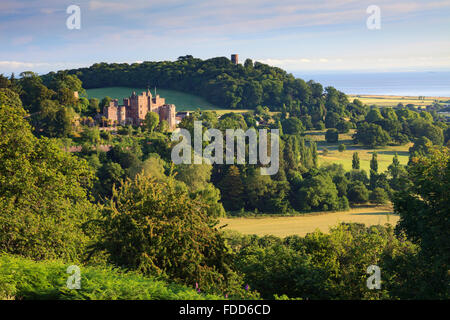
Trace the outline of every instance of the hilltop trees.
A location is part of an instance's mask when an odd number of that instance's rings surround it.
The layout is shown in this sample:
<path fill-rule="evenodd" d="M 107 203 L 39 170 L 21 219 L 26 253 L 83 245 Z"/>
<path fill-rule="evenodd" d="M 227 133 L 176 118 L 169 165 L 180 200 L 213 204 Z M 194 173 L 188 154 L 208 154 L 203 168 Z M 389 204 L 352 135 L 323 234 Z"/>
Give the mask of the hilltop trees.
<path fill-rule="evenodd" d="M 249 60 L 243 65 L 234 65 L 228 58 L 220 57 L 203 60 L 189 56 L 183 56 L 174 61 L 151 62 L 147 61 L 139 64 L 117 64 L 97 63 L 88 68 L 67 71 L 69 75 L 77 75 L 86 88 L 94 88 L 112 86 L 144 87 L 148 85 L 196 94 L 221 107 L 230 108 L 254 109 L 260 106 L 266 106 L 273 110 L 289 112 L 291 116 L 298 118 L 307 114 L 311 115 L 311 124 L 305 122 L 305 125 L 319 126 L 328 111 L 341 116 L 347 112 L 348 101 L 345 95 L 332 87 L 327 87 L 325 93 L 323 86 L 313 81 L 306 82 L 293 76 L 282 69 Z"/>

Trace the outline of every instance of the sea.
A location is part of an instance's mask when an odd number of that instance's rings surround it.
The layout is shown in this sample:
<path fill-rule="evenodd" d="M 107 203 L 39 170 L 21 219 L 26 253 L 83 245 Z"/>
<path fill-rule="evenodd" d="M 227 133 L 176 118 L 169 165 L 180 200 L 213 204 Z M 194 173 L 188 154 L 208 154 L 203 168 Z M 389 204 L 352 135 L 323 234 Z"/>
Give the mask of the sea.
<path fill-rule="evenodd" d="M 347 94 L 372 95 L 418 96 L 441 97 L 450 97 L 450 72 L 441 72 L 394 72 L 372 73 L 347 73 L 343 72 L 335 73 L 320 73 L 298 72 L 292 72 L 295 77 L 304 79 L 305 81 L 312 80 L 320 83 L 325 87 L 330 85 Z"/>

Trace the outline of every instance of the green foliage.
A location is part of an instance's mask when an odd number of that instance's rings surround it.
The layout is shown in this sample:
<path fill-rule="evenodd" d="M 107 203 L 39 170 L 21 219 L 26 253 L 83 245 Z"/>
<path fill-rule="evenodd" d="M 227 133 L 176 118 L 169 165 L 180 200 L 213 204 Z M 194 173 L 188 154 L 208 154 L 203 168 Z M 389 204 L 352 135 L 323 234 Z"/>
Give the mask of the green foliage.
<path fill-rule="evenodd" d="M 166 89 L 170 89 L 198 95 L 206 99 L 211 103 L 226 108 L 254 109 L 259 106 L 267 106 L 272 110 L 283 110 L 299 114 L 301 108 L 309 108 L 313 124 L 323 120 L 326 108 L 340 115 L 344 113 L 348 102 L 344 94 L 331 87 L 327 88 L 326 94 L 324 94 L 323 86 L 313 81 L 306 82 L 301 79 L 297 79 L 292 75 L 281 69 L 258 62 L 244 65 L 235 65 L 227 58 L 221 57 L 204 60 L 188 56 L 180 58 L 176 61 L 146 62 L 139 64 L 117 64 L 97 63 L 88 68 L 69 70 L 68 74 L 77 75 L 83 82 L 85 88 L 98 88 L 116 86 L 142 88 L 148 85 Z"/>
<path fill-rule="evenodd" d="M 106 251 L 109 261 L 115 265 L 139 271 L 147 275 L 165 275 L 176 281 L 190 285 L 196 282 L 207 292 L 216 291 L 235 290 L 229 294 L 238 294 L 233 285 L 237 278 L 230 268 L 232 258 L 221 235 L 214 227 L 214 221 L 206 215 L 207 204 L 201 202 L 201 198 L 191 199 L 187 191 L 175 187 L 170 181 L 157 183 L 151 178 L 139 174 L 134 180 L 127 181 L 114 193 L 112 198 L 103 209 L 103 218 L 96 223 L 102 231 L 98 238 L 98 242 L 92 248 L 92 253 Z"/>
<path fill-rule="evenodd" d="M 186 183 L 186 184 L 191 192 L 197 191 L 203 188 L 206 184 L 210 182 L 212 166 L 208 164 L 192 164 L 188 165 L 186 164 L 180 164 L 175 168 L 176 175 L 176 179 Z"/>
<path fill-rule="evenodd" d="M 432 297 L 440 299 L 446 299 L 450 296 L 449 286 L 450 254 L 449 240 L 450 220 L 450 212 L 448 204 L 450 185 L 450 153 L 447 147 L 433 148 L 428 156 L 414 157 L 408 168 L 408 174 L 412 183 L 406 188 L 395 194 L 393 200 L 395 212 L 401 215 L 398 225 L 398 232 L 405 232 L 409 239 L 418 244 L 421 248 L 418 258 L 420 262 L 418 268 L 421 272 L 410 281 L 418 297 Z"/>
<path fill-rule="evenodd" d="M 387 144 L 391 139 L 388 133 L 380 126 L 372 123 L 369 124 L 365 122 L 358 126 L 357 132 L 355 135 L 355 143 L 362 143 L 363 145 L 372 147 L 379 146 L 383 146 Z"/>
<path fill-rule="evenodd" d="M 305 179 L 296 193 L 296 200 L 293 204 L 294 208 L 301 211 L 318 211 L 339 210 L 341 205 L 339 201 L 337 188 L 328 174 L 320 174 L 315 176 Z"/>
<path fill-rule="evenodd" d="M 353 153 L 352 164 L 352 169 L 357 170 L 361 169 L 360 168 L 360 161 L 359 156 L 357 152 L 355 152 Z"/>
<path fill-rule="evenodd" d="M 436 126 L 421 118 L 422 119 L 416 119 L 410 122 L 410 129 L 413 135 L 418 138 L 425 137 L 429 139 L 433 144 L 438 145 L 442 145 L 444 141 L 443 131 L 440 127 Z"/>
<path fill-rule="evenodd" d="M 341 152 L 345 151 L 346 149 L 346 148 L 345 144 L 340 144 L 338 147 L 338 151 Z"/>
<path fill-rule="evenodd" d="M 53 138 L 56 137 L 65 137 L 69 136 L 72 131 L 72 121 L 75 117 L 73 109 L 59 105 L 57 101 L 51 100 L 45 100 L 40 102 L 39 112 L 32 117 L 32 122 L 35 129 L 36 134 L 45 136 Z"/>
<path fill-rule="evenodd" d="M 81 289 L 67 289 L 67 280 L 70 275 L 66 272 L 71 263 L 65 263 L 58 261 L 35 262 L 18 256 L 6 255 L 0 255 L 0 299 L 33 300 L 162 300 L 199 300 L 203 299 L 214 300 L 223 298 L 219 296 L 208 294 L 199 294 L 192 288 L 150 277 L 145 277 L 133 272 L 126 272 L 117 268 L 85 266 L 79 265 L 81 273 Z"/>
<path fill-rule="evenodd" d="M 371 192 L 369 198 L 370 202 L 377 204 L 386 204 L 389 200 L 388 194 L 387 193 L 384 189 L 377 187 Z"/>
<path fill-rule="evenodd" d="M 148 112 L 146 115 L 144 123 L 145 128 L 149 131 L 152 132 L 158 126 L 160 119 L 159 120 L 159 115 L 155 112 Z"/>
<path fill-rule="evenodd" d="M 377 153 L 375 152 L 373 152 L 371 161 L 370 162 L 370 169 L 376 173 L 378 172 L 378 166 Z"/>
<path fill-rule="evenodd" d="M 1 105 L 0 113 L 0 173 L 0 251 L 17 254 L 36 259 L 62 258 L 75 260 L 79 259 L 89 238 L 83 233 L 82 226 L 86 221 L 95 217 L 96 207 L 89 202 L 88 193 L 88 188 L 92 187 L 93 173 L 85 161 L 77 159 L 72 155 L 61 150 L 55 142 L 46 138 L 38 139 L 33 136 L 29 125 L 24 118 L 25 112 L 22 108 Z"/>
<path fill-rule="evenodd" d="M 20 89 L 19 95 L 24 107 L 28 112 L 33 113 L 38 112 L 40 107 L 41 102 L 45 100 L 51 100 L 56 94 L 56 92 L 47 88 L 43 83 L 41 78 L 36 74 L 32 72 L 23 72 L 19 81 Z"/>
<path fill-rule="evenodd" d="M 286 134 L 298 135 L 303 133 L 305 129 L 301 121 L 297 118 L 292 117 L 287 119 L 283 120 L 282 124 L 283 128 L 283 133 Z"/>
<path fill-rule="evenodd" d="M 325 135 L 325 138 L 328 143 L 337 143 L 339 139 L 339 133 L 337 129 L 331 128 L 333 129 L 328 129 Z"/>
<path fill-rule="evenodd" d="M 18 94 L 8 88 L 0 88 L 0 106 L 3 105 L 20 108 L 22 107 L 22 103 Z"/>
<path fill-rule="evenodd" d="M 223 204 L 226 210 L 234 211 L 243 208 L 244 205 L 243 198 L 244 187 L 240 173 L 239 168 L 231 164 L 228 169 L 227 173 L 218 185 L 221 191 Z"/>
<path fill-rule="evenodd" d="M 362 182 L 358 181 L 351 182 L 348 188 L 347 197 L 350 203 L 353 203 L 360 204 L 368 202 L 369 198 L 369 192 L 366 187 Z"/>
<path fill-rule="evenodd" d="M 374 109 L 371 109 L 367 115 L 366 114 L 365 120 L 370 123 L 375 123 L 384 119 L 380 112 L 381 111 L 377 108 L 372 108 Z"/>
<path fill-rule="evenodd" d="M 253 288 L 259 291 L 264 298 L 272 299 L 278 296 L 301 299 L 397 299 L 396 291 L 390 292 L 384 279 L 385 272 L 392 276 L 392 270 L 391 260 L 400 258 L 415 252 L 415 246 L 401 238 L 395 237 L 392 227 L 384 227 L 380 226 L 366 227 L 360 224 L 342 224 L 330 230 L 329 234 L 325 234 L 319 231 L 309 234 L 304 237 L 292 236 L 282 239 L 271 236 L 260 237 L 252 236 L 238 236 L 234 234 L 228 233 L 227 238 L 230 245 L 237 253 L 237 266 L 245 275 L 245 280 Z M 382 273 L 383 282 L 381 290 L 369 290 L 366 285 L 367 275 L 366 270 L 369 265 L 387 266 Z"/>

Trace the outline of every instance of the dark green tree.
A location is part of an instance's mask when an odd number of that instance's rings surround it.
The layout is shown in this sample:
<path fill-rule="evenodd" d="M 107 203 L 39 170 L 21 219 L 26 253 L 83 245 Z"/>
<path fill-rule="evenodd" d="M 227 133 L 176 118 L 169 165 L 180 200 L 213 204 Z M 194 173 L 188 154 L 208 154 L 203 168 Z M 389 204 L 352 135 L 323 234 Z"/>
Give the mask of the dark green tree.
<path fill-rule="evenodd" d="M 352 165 L 352 169 L 357 170 L 361 169 L 360 168 L 360 161 L 359 156 L 357 152 L 354 152 L 353 154 Z"/>

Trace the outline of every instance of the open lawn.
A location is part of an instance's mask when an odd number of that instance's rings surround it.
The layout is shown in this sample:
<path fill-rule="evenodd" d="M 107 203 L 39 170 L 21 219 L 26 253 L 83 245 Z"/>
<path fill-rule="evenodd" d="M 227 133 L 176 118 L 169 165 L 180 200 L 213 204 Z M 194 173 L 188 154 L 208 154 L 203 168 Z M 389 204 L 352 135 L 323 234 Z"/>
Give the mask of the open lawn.
<path fill-rule="evenodd" d="M 170 104 L 175 104 L 177 111 L 194 111 L 198 109 L 205 110 L 224 110 L 210 103 L 204 99 L 198 96 L 174 90 L 158 89 L 157 87 L 157 94 L 166 99 L 166 102 Z M 87 91 L 88 98 L 93 98 L 102 99 L 107 96 L 108 96 L 114 99 L 118 99 L 121 105 L 123 98 L 129 97 L 134 90 L 137 95 L 148 89 L 144 88 L 113 87 L 112 87 L 89 89 Z M 152 93 L 154 96 L 154 89 L 152 89 Z"/>
<path fill-rule="evenodd" d="M 244 234 L 256 234 L 260 236 L 267 235 L 273 235 L 281 237 L 285 237 L 289 235 L 296 235 L 303 236 L 318 229 L 324 232 L 328 232 L 330 228 L 342 222 L 346 222 L 363 223 L 367 226 L 374 225 L 382 225 L 389 223 L 395 226 L 399 219 L 398 215 L 393 214 L 392 208 L 387 207 L 365 207 L 352 209 L 344 212 L 318 213 L 310 214 L 302 216 L 286 217 L 238 218 L 224 218 L 220 220 L 220 225 L 227 225 L 225 229 L 234 230 Z"/>
<path fill-rule="evenodd" d="M 354 98 L 361 100 L 365 104 L 369 105 L 373 105 L 385 107 L 391 107 L 396 106 L 400 103 L 406 106 L 408 104 L 413 104 L 416 106 L 423 106 L 432 105 L 433 102 L 442 102 L 449 101 L 450 97 L 427 97 L 423 100 L 419 100 L 417 96 L 394 96 L 388 95 L 384 96 L 378 95 L 348 95 L 350 101 L 353 101 Z"/>
<path fill-rule="evenodd" d="M 306 132 L 306 138 L 317 143 L 319 154 L 319 164 L 330 164 L 335 163 L 342 164 L 345 170 L 351 170 L 353 153 L 358 151 L 361 169 L 365 170 L 368 174 L 370 171 L 370 161 L 374 152 L 377 152 L 378 157 L 379 172 L 385 171 L 392 162 L 393 157 L 397 152 L 400 163 L 406 165 L 409 159 L 409 149 L 413 144 L 409 144 L 401 146 L 387 146 L 374 149 L 367 148 L 360 145 L 355 145 L 352 140 L 353 130 L 346 134 L 339 134 L 339 143 L 327 143 L 325 140 L 326 129 L 320 131 L 310 131 Z M 346 150 L 342 152 L 338 152 L 338 146 L 342 143 L 346 146 Z M 324 155 L 323 150 L 325 147 L 329 150 L 328 154 Z"/>

